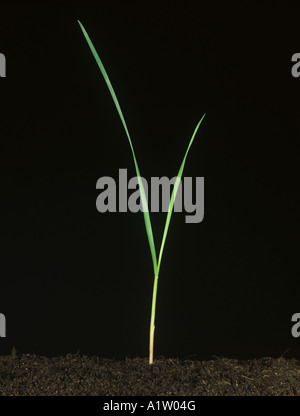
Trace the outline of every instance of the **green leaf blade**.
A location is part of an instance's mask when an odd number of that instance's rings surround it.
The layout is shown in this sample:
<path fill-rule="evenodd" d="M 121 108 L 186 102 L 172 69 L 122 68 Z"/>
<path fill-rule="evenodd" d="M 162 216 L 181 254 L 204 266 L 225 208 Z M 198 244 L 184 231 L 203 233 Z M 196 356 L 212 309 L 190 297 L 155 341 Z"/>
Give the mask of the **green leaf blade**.
<path fill-rule="evenodd" d="M 191 138 L 187 149 L 182 162 L 178 173 L 175 181 L 174 186 L 170 200 L 168 212 L 165 225 L 164 230 L 163 236 L 160 249 L 158 261 L 158 266 L 157 268 L 159 273 L 163 252 L 170 223 L 174 205 L 175 200 L 179 186 L 182 176 L 186 160 L 188 154 L 197 132 L 205 116 L 205 114 L 204 114 L 198 123 L 195 129 Z"/>
<path fill-rule="evenodd" d="M 114 103 L 117 110 L 122 123 L 129 142 L 133 158 L 138 180 L 143 211 L 145 226 L 151 254 L 153 265 L 154 273 L 156 277 L 158 272 L 156 252 L 151 223 L 148 206 L 147 199 L 144 188 L 134 150 L 131 138 L 118 100 L 114 90 L 107 73 L 101 60 L 89 36 L 81 22 L 77 20 L 80 27 L 97 64 L 105 81 L 111 95 Z"/>

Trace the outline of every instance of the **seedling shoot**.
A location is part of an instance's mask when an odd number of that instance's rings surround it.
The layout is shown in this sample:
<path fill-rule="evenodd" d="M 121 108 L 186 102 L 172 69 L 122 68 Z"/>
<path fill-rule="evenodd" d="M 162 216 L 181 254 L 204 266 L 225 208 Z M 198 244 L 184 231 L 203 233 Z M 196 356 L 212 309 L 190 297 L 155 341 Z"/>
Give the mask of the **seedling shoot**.
<path fill-rule="evenodd" d="M 158 259 L 157 258 L 153 235 L 147 200 L 133 146 L 131 138 L 118 100 L 109 78 L 101 60 L 89 36 L 81 22 L 78 20 L 81 29 L 90 49 L 103 76 L 108 88 L 120 118 L 130 145 L 139 185 L 140 195 L 143 208 L 143 212 L 146 232 L 148 239 L 152 259 L 154 276 L 150 325 L 149 344 L 149 364 L 153 364 L 154 339 L 155 323 L 155 317 L 157 293 L 158 281 L 163 252 L 169 227 L 175 200 L 178 189 L 182 176 L 186 160 L 188 154 L 197 132 L 206 114 L 204 114 L 196 126 L 189 143 L 179 170 L 177 176 L 171 196 L 165 225 L 160 249 Z"/>

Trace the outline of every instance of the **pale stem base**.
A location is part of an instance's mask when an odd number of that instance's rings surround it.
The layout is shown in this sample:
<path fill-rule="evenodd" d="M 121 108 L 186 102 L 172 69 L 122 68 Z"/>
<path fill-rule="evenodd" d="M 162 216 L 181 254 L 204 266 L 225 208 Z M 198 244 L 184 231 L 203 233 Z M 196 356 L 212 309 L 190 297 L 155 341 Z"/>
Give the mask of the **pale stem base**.
<path fill-rule="evenodd" d="M 149 365 L 153 364 L 153 359 L 154 343 L 154 339 L 155 321 L 156 301 L 157 292 L 158 276 L 155 276 L 154 279 L 153 291 L 152 302 L 151 318 L 150 325 L 150 336 L 149 355 Z"/>

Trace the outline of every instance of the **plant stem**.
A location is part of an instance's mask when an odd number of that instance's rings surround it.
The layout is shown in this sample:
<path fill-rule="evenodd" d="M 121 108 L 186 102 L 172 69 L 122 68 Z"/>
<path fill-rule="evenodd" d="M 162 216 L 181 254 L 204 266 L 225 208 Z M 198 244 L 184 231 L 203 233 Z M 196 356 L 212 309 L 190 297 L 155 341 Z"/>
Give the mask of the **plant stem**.
<path fill-rule="evenodd" d="M 155 320 L 156 302 L 157 290 L 158 280 L 158 276 L 157 274 L 154 278 L 153 292 L 152 299 L 151 322 L 150 320 L 150 336 L 149 355 L 149 365 L 153 364 L 153 358 L 154 340 Z"/>

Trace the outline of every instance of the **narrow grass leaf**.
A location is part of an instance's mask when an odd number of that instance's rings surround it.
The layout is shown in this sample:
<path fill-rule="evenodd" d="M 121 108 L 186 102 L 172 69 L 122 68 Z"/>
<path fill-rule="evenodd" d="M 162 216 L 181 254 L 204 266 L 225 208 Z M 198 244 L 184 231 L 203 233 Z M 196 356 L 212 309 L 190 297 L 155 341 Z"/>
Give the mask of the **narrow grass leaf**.
<path fill-rule="evenodd" d="M 150 248 L 155 276 L 157 275 L 158 270 L 156 253 L 152 229 L 148 206 L 147 200 L 143 184 L 135 155 L 134 149 L 126 123 L 118 100 L 111 83 L 103 64 L 89 36 L 81 22 L 78 19 L 78 22 L 91 51 L 102 74 L 109 90 L 119 115 L 128 139 L 132 153 L 138 180 L 140 192 L 141 201 L 143 209 L 144 219 L 146 231 Z"/>
<path fill-rule="evenodd" d="M 201 123 L 205 116 L 205 114 L 204 114 L 198 123 L 196 127 L 190 140 L 189 144 L 182 162 L 177 176 L 174 185 L 169 205 L 168 213 L 167 216 L 164 231 L 162 240 L 160 250 L 158 262 L 158 273 L 159 275 L 159 271 L 163 252 L 166 239 L 173 210 L 174 204 L 178 189 L 182 176 L 187 156 Z"/>

